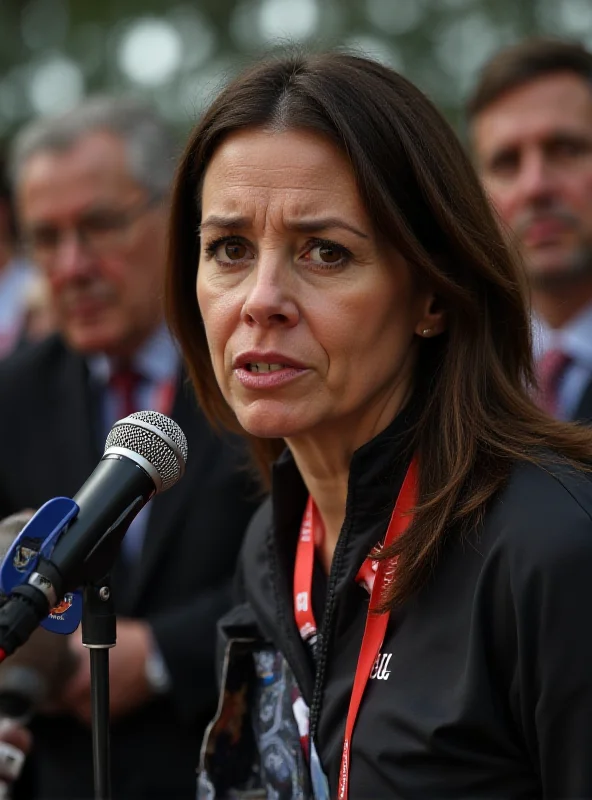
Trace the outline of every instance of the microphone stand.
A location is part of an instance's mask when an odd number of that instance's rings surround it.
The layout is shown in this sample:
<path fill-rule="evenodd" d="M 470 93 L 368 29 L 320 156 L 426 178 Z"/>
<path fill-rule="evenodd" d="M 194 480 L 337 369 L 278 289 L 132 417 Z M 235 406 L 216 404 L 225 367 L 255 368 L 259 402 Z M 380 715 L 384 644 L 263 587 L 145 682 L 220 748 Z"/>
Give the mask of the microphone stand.
<path fill-rule="evenodd" d="M 86 583 L 83 589 L 82 644 L 89 649 L 90 663 L 91 718 L 94 785 L 95 800 L 111 800 L 110 716 L 109 709 L 109 649 L 116 645 L 116 620 L 109 579 L 107 577 L 99 581 Z"/>

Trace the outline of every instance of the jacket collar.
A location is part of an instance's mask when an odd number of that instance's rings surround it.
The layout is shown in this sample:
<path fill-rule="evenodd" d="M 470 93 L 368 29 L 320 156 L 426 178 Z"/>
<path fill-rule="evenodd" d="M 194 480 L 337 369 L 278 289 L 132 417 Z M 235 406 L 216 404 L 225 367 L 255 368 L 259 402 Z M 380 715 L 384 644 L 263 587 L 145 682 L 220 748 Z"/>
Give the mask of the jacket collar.
<path fill-rule="evenodd" d="M 347 537 L 343 559 L 344 568 L 339 577 L 336 590 L 353 578 L 372 548 L 380 541 L 386 530 L 394 504 L 412 456 L 411 447 L 414 427 L 418 419 L 421 405 L 415 397 L 395 418 L 388 427 L 354 453 L 350 467 L 345 518 L 340 537 Z M 277 551 L 285 574 L 291 578 L 299 530 L 307 499 L 308 493 L 291 453 L 287 449 L 274 466 L 272 477 L 272 496 L 274 528 Z"/>

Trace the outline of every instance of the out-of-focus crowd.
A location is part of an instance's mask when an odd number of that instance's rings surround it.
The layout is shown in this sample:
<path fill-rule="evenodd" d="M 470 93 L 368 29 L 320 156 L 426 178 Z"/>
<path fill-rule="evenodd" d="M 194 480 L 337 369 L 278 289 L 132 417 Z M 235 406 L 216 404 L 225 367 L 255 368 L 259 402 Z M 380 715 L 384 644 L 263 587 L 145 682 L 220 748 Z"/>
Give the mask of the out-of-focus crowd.
<path fill-rule="evenodd" d="M 213 431 L 198 406 L 185 377 L 180 355 L 163 319 L 163 290 L 169 191 L 178 152 L 176 140 L 154 110 L 127 100 L 95 98 L 61 117 L 35 121 L 15 139 L 9 159 L 10 191 L 5 192 L 2 304 L 5 356 L 0 366 L 0 403 L 6 415 L 0 459 L 0 518 L 40 506 L 52 496 L 74 496 L 98 462 L 112 423 L 140 409 L 153 409 L 175 418 L 188 439 L 189 458 L 184 480 L 156 498 L 132 521 L 111 576 L 117 623 L 117 644 L 110 655 L 111 765 L 115 797 L 192 797 L 201 735 L 216 705 L 214 652 L 217 620 L 230 607 L 233 572 L 244 530 L 259 500 L 259 490 L 246 468 L 246 457 L 240 441 Z M 44 682 L 36 691 L 30 724 L 33 742 L 23 778 L 14 789 L 27 797 L 81 798 L 93 796 L 89 659 L 78 632 L 67 638 L 39 639 L 33 666 Z"/>
<path fill-rule="evenodd" d="M 154 110 L 127 100 L 96 97 L 62 116 L 35 121 L 18 134 L 3 162 L 0 201 L 0 518 L 39 506 L 52 496 L 75 494 L 100 458 L 102 444 L 114 421 L 138 409 L 151 408 L 173 416 L 186 433 L 189 445 L 188 474 L 178 486 L 153 501 L 132 523 L 112 574 L 118 622 L 118 643 L 111 655 L 112 772 L 115 798 L 193 798 L 196 772 L 202 731 L 215 710 L 215 622 L 230 605 L 234 568 L 243 533 L 261 497 L 249 474 L 240 440 L 212 431 L 190 391 L 177 348 L 164 323 L 162 282 L 166 257 L 168 195 L 180 145 Z M 486 66 L 468 106 L 469 146 L 501 224 L 523 255 L 532 293 L 534 336 L 541 402 L 558 417 L 591 421 L 592 415 L 592 56 L 576 44 L 534 40 L 503 51 Z M 30 752 L 21 779 L 13 787 L 15 798 L 72 800 L 93 797 L 88 655 L 75 633 L 26 720 L 33 740 L 16 742 Z M 59 648 L 45 639 L 39 647 Z"/>
<path fill-rule="evenodd" d="M 42 273 L 36 269 L 24 254 L 18 232 L 12 191 L 6 163 L 0 160 L 0 357 L 4 358 L 26 343 L 38 341 L 51 333 L 55 328 L 55 322 L 51 308 L 51 303 L 46 281 Z"/>

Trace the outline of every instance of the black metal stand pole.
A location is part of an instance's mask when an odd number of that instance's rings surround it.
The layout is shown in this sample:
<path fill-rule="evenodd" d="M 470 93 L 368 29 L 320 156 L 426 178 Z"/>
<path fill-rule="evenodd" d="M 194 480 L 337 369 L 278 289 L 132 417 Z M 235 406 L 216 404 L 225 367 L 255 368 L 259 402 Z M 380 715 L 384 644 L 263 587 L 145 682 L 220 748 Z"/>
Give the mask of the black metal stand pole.
<path fill-rule="evenodd" d="M 109 649 L 116 645 L 116 621 L 109 581 L 105 579 L 96 583 L 85 585 L 83 595 L 82 634 L 83 645 L 89 648 L 90 657 L 91 705 L 91 717 L 95 800 L 111 800 L 110 728 L 109 717 Z"/>

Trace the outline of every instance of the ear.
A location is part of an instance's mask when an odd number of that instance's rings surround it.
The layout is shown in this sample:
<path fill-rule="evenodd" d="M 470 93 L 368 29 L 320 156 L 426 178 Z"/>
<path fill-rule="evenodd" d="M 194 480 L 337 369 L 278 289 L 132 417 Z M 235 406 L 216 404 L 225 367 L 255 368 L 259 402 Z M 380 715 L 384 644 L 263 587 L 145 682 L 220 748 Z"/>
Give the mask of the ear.
<path fill-rule="evenodd" d="M 415 328 L 415 333 L 423 338 L 432 338 L 440 334 L 446 330 L 447 324 L 447 314 L 442 301 L 440 297 L 433 292 L 426 295 L 425 300 L 423 313 Z"/>

